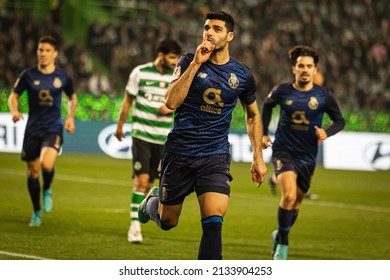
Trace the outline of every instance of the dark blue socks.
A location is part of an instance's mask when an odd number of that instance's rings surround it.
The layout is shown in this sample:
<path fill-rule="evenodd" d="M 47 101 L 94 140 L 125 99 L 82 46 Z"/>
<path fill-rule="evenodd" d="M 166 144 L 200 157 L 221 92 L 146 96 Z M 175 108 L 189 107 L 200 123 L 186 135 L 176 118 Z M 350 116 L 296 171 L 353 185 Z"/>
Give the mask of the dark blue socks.
<path fill-rule="evenodd" d="M 200 244 L 198 256 L 199 260 L 222 260 L 222 224 L 223 220 L 221 216 L 211 216 L 201 220 L 203 232 Z"/>
<path fill-rule="evenodd" d="M 27 183 L 28 189 L 32 202 L 34 211 L 38 211 L 41 209 L 40 206 L 40 187 L 39 178 L 33 178 L 27 177 Z"/>
<path fill-rule="evenodd" d="M 50 188 L 54 175 L 54 169 L 53 169 L 49 172 L 47 172 L 42 170 L 43 184 L 43 189 L 44 191 Z"/>
<path fill-rule="evenodd" d="M 286 210 L 282 208 L 279 205 L 278 210 L 278 241 L 277 239 L 278 244 L 288 245 L 288 234 L 291 227 L 293 223 L 294 220 L 295 222 L 294 215 L 294 210 Z"/>

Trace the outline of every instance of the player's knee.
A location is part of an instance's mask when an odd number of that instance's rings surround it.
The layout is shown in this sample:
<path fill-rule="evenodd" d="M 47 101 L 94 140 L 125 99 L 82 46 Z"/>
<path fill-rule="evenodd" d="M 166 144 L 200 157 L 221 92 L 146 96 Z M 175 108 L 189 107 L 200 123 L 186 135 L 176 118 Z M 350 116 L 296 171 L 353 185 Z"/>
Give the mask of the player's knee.
<path fill-rule="evenodd" d="M 41 168 L 43 172 L 50 173 L 53 169 L 53 165 L 50 163 L 44 161 L 42 162 L 41 163 Z"/>
<path fill-rule="evenodd" d="M 292 193 L 283 193 L 282 196 L 281 201 L 283 205 L 292 207 L 296 202 L 297 196 Z"/>
<path fill-rule="evenodd" d="M 49 173 L 54 169 L 48 166 L 42 166 L 42 172 Z"/>
<path fill-rule="evenodd" d="M 166 231 L 171 229 L 177 226 L 178 222 L 178 219 L 176 218 L 166 218 L 164 219 L 160 218 L 161 222 L 161 229 L 166 230 Z"/>
<path fill-rule="evenodd" d="M 161 229 L 167 231 L 175 227 L 177 225 L 166 224 L 162 222 L 161 223 Z"/>
<path fill-rule="evenodd" d="M 27 169 L 27 174 L 29 178 L 38 178 L 39 176 L 39 168 L 35 166 L 29 166 Z"/>

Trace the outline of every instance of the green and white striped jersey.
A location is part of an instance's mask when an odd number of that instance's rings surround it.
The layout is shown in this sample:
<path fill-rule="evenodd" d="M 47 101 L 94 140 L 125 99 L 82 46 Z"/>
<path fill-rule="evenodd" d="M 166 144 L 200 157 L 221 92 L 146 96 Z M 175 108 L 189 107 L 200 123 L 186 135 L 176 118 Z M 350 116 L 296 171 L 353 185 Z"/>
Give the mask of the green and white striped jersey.
<path fill-rule="evenodd" d="M 132 137 L 138 138 L 151 143 L 164 144 L 167 135 L 171 129 L 173 121 L 172 114 L 166 115 L 162 115 L 158 112 L 158 108 L 165 103 L 165 94 L 168 86 L 173 77 L 173 69 L 162 75 L 151 62 L 145 64 L 137 66 L 131 73 L 126 88 L 127 93 L 133 98 L 133 110 Z"/>

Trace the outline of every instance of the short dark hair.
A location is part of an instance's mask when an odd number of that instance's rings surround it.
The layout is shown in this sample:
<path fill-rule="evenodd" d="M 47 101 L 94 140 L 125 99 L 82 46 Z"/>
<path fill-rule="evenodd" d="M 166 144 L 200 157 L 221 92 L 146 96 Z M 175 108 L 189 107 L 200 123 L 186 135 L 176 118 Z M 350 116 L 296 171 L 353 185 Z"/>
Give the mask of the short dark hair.
<path fill-rule="evenodd" d="M 167 39 L 162 40 L 159 44 L 156 51 L 157 53 L 161 52 L 164 54 L 173 53 L 177 55 L 180 55 L 182 51 L 181 48 L 181 47 L 178 42 L 170 38 L 165 38 Z"/>
<path fill-rule="evenodd" d="M 228 32 L 234 32 L 234 27 L 235 23 L 233 17 L 229 14 L 223 11 L 219 11 L 215 12 L 211 12 L 207 13 L 206 17 L 206 21 L 208 19 L 213 19 L 220 20 L 224 21 Z"/>
<path fill-rule="evenodd" d="M 54 37 L 50 36 L 44 36 L 40 38 L 38 42 L 41 43 L 47 43 L 53 46 L 56 51 L 58 46 L 57 40 Z"/>
<path fill-rule="evenodd" d="M 299 45 L 297 46 L 292 47 L 289 52 L 289 57 L 290 61 L 293 66 L 295 65 L 299 56 L 309 56 L 313 58 L 316 66 L 319 60 L 319 55 L 317 50 L 313 48 L 308 46 Z"/>

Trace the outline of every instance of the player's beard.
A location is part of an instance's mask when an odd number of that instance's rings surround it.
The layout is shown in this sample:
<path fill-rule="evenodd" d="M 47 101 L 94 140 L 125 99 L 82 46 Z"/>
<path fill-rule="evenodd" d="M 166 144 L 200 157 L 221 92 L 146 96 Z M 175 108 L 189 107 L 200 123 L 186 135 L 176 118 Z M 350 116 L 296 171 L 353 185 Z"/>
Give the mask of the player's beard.
<path fill-rule="evenodd" d="M 170 70 L 174 69 L 175 65 L 170 65 L 165 58 L 165 56 L 161 61 L 161 65 L 165 73 L 166 72 Z"/>
<path fill-rule="evenodd" d="M 43 63 L 39 63 L 39 67 L 42 69 L 45 69 L 48 65 L 49 64 Z"/>
<path fill-rule="evenodd" d="M 303 88 L 304 87 L 311 82 L 311 80 L 307 80 L 303 81 L 302 80 L 298 80 L 298 83 L 299 87 Z"/>
<path fill-rule="evenodd" d="M 308 77 L 302 78 L 302 76 L 299 80 L 298 78 L 298 84 L 301 88 L 302 87 L 312 82 L 313 78 L 314 77 Z"/>
<path fill-rule="evenodd" d="M 227 41 L 225 41 L 223 45 L 219 44 L 216 44 L 214 49 L 213 52 L 219 52 L 225 49 L 227 45 Z"/>

